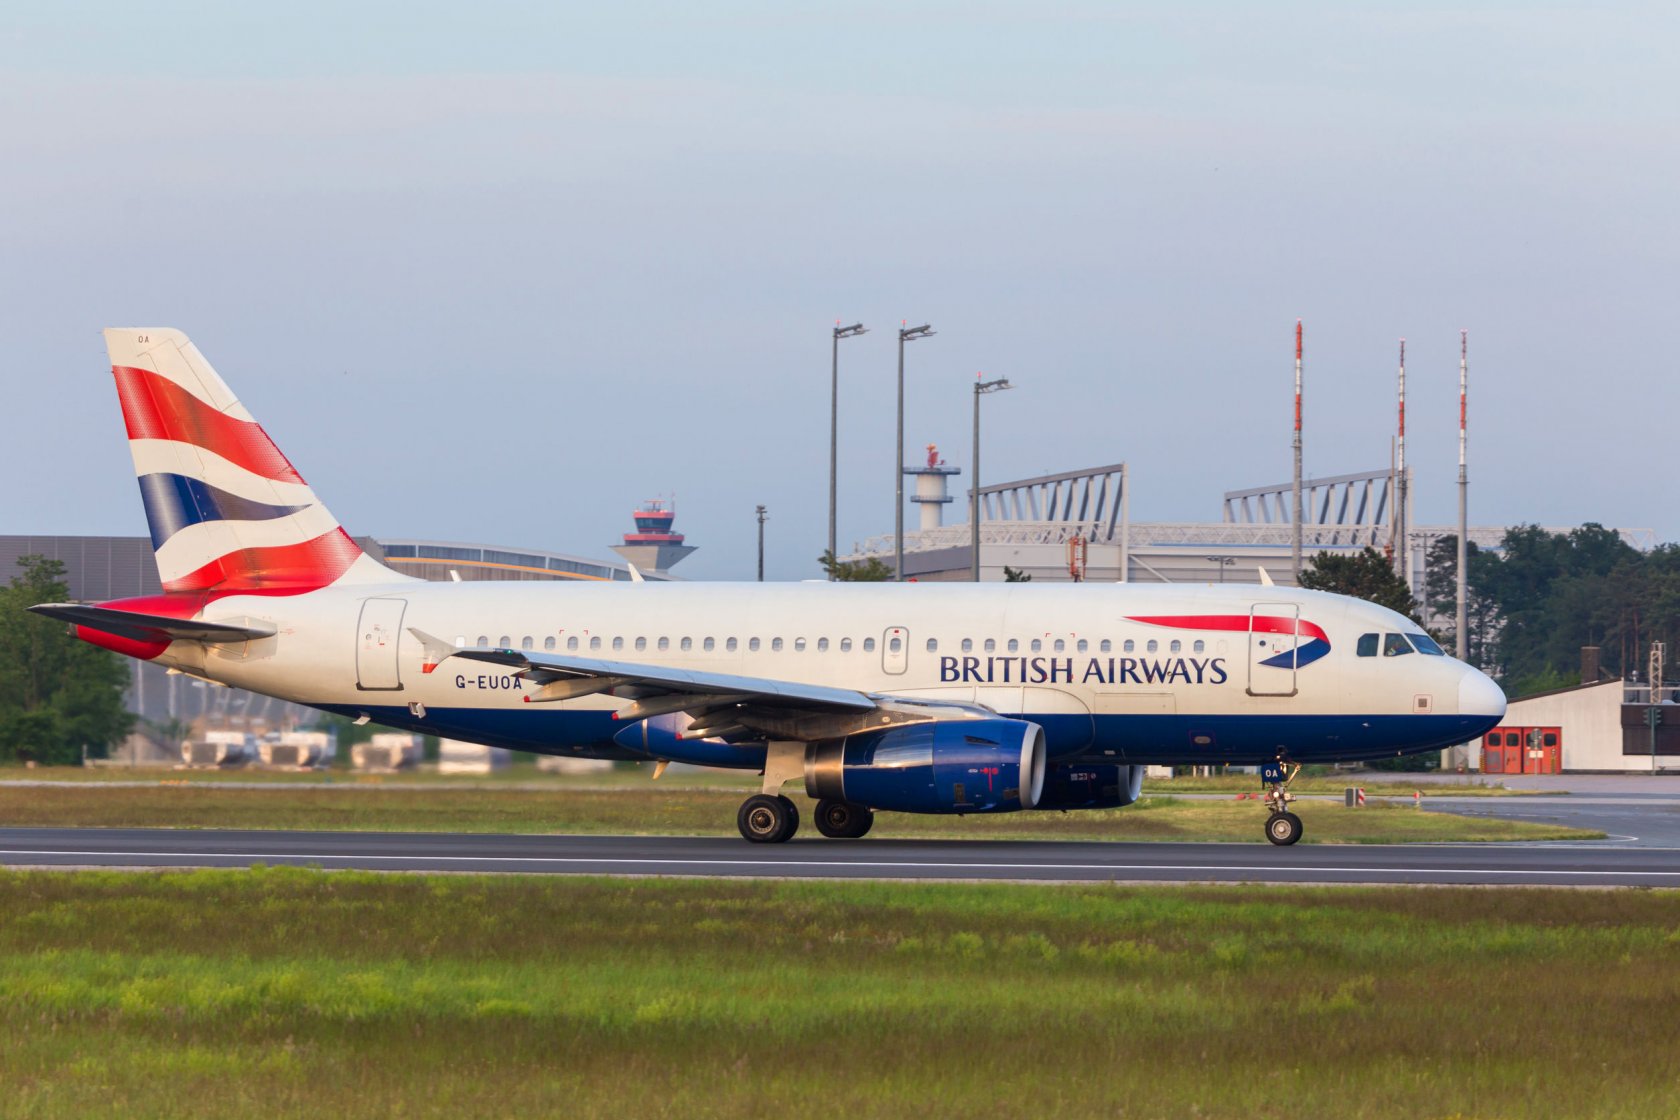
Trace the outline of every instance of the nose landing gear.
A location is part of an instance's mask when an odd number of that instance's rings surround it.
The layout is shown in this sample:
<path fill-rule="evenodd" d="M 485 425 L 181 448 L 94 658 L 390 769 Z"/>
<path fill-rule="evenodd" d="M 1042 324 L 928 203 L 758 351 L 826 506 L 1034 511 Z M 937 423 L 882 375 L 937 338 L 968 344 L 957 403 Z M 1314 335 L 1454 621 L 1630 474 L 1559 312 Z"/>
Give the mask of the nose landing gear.
<path fill-rule="evenodd" d="M 1281 759 L 1262 766 L 1262 779 L 1268 786 L 1262 798 L 1269 814 L 1265 827 L 1266 838 L 1275 845 L 1286 846 L 1294 844 L 1301 838 L 1303 831 L 1302 820 L 1287 807 L 1296 798 L 1287 788 L 1300 771 L 1299 763 L 1292 765 Z"/>

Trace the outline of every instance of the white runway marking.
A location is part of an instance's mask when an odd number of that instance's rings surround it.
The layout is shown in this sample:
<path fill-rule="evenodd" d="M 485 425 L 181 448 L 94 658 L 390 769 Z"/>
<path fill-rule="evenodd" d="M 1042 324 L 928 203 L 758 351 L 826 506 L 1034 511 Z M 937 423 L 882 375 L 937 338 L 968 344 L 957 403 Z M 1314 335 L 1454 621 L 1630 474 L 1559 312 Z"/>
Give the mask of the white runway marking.
<path fill-rule="evenodd" d="M 941 870 L 1053 871 L 1118 871 L 1243 872 L 1401 875 L 1405 874 L 1515 876 L 1600 876 L 1680 878 L 1680 870 L 1603 870 L 1328 866 L 1300 865 L 1003 863 L 898 861 L 676 859 L 672 858 L 512 856 L 345 854 L 58 850 L 0 850 L 0 856 L 43 856 L 167 859 L 221 859 L 339 861 L 442 862 L 523 864 L 773 868 L 780 867 Z"/>

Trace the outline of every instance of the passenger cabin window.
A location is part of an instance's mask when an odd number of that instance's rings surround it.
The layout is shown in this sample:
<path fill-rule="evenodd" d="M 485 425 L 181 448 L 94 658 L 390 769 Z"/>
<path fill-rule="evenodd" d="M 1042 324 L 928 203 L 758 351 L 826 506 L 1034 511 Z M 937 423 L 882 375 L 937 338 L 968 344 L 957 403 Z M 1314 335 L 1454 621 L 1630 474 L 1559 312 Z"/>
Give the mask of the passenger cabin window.
<path fill-rule="evenodd" d="M 1154 653 L 1158 651 L 1158 640 L 1151 639 L 1147 641 L 1146 650 L 1149 653 Z"/>
<path fill-rule="evenodd" d="M 937 640 L 930 637 L 927 641 L 926 646 L 927 652 L 932 653 L 937 651 L 938 645 Z"/>
<path fill-rule="evenodd" d="M 624 647 L 624 640 L 622 636 L 615 636 L 612 640 L 612 649 L 615 651 L 622 651 Z"/>
<path fill-rule="evenodd" d="M 1016 653 L 1019 649 L 1019 641 L 1016 639 L 1009 639 L 1007 643 L 1007 651 L 1010 653 Z"/>
<path fill-rule="evenodd" d="M 1395 633 L 1386 633 L 1384 637 L 1383 652 L 1385 657 L 1401 656 L 1414 652 L 1404 635 Z"/>
<path fill-rule="evenodd" d="M 680 640 L 680 649 L 684 652 L 692 651 L 693 643 L 692 638 L 685 636 Z M 662 639 L 662 644 L 665 639 Z"/>
<path fill-rule="evenodd" d="M 993 653 L 996 649 L 996 639 L 989 638 L 984 640 L 984 651 L 987 653 Z"/>
<path fill-rule="evenodd" d="M 567 638 L 567 651 L 577 651 L 579 647 L 579 638 L 576 636 L 572 636 Z"/>
<path fill-rule="evenodd" d="M 1031 652 L 1037 653 L 1042 651 L 1042 641 L 1039 639 L 1033 639 L 1030 644 L 1030 648 Z"/>
<path fill-rule="evenodd" d="M 862 645 L 864 652 L 873 652 L 875 649 L 875 639 L 871 637 L 864 638 Z"/>
<path fill-rule="evenodd" d="M 749 638 L 748 646 L 749 652 L 758 652 L 760 649 L 760 639 L 756 637 Z"/>
<path fill-rule="evenodd" d="M 841 638 L 839 645 L 840 652 L 850 652 L 852 648 L 852 639 L 848 638 Z"/>
<path fill-rule="evenodd" d="M 965 653 L 972 652 L 973 646 L 973 640 L 970 638 L 964 638 L 961 642 L 961 651 Z"/>
<path fill-rule="evenodd" d="M 589 647 L 591 651 L 599 651 L 602 647 L 602 639 L 598 636 L 593 636 L 590 640 Z"/>
<path fill-rule="evenodd" d="M 647 645 L 647 641 L 645 637 L 639 636 L 635 639 L 634 648 L 638 651 L 645 651 Z"/>
<path fill-rule="evenodd" d="M 893 653 L 899 653 L 903 648 L 903 639 L 897 636 L 893 636 L 889 642 L 889 651 Z"/>
<path fill-rule="evenodd" d="M 1414 648 L 1422 654 L 1433 656 L 1445 656 L 1444 650 L 1431 638 L 1427 634 L 1419 633 L 1413 633 L 1406 636 Z"/>
<path fill-rule="evenodd" d="M 544 651 L 554 651 L 557 647 L 557 639 L 553 636 L 547 636 L 544 640 Z"/>
<path fill-rule="evenodd" d="M 1192 652 L 1199 654 L 1204 652 L 1205 648 L 1205 642 L 1200 639 L 1193 641 Z"/>
<path fill-rule="evenodd" d="M 1123 652 L 1128 653 L 1134 652 L 1135 648 L 1135 642 L 1131 639 L 1126 639 L 1123 644 Z"/>
<path fill-rule="evenodd" d="M 1375 657 L 1378 651 L 1379 635 L 1375 633 L 1368 633 L 1360 636 L 1357 641 L 1355 654 L 1359 657 Z"/>
<path fill-rule="evenodd" d="M 477 648 L 484 649 L 489 648 L 489 639 L 487 635 L 479 635 L 476 641 Z"/>
<path fill-rule="evenodd" d="M 817 640 L 817 652 L 824 653 L 828 651 L 829 647 L 829 638 L 822 637 Z"/>
<path fill-rule="evenodd" d="M 1053 644 L 1053 652 L 1060 653 L 1065 652 L 1066 645 L 1064 640 L 1060 639 L 1056 639 Z"/>
<path fill-rule="evenodd" d="M 1084 639 L 1077 640 L 1076 652 L 1081 653 L 1086 653 L 1088 650 L 1088 641 Z"/>
<path fill-rule="evenodd" d="M 1181 652 L 1182 645 L 1180 640 L 1175 639 L 1170 642 L 1170 652 L 1176 654 Z"/>
<path fill-rule="evenodd" d="M 806 649 L 806 639 L 802 637 L 795 637 L 793 644 L 793 648 L 795 652 L 804 652 Z"/>
<path fill-rule="evenodd" d="M 1104 639 L 1100 641 L 1099 648 L 1099 652 L 1106 653 L 1112 652 L 1112 642 L 1108 639 Z"/>
<path fill-rule="evenodd" d="M 501 635 L 498 642 L 498 647 L 504 649 L 511 648 L 512 642 L 510 635 Z"/>
<path fill-rule="evenodd" d="M 738 644 L 736 638 L 731 637 L 726 640 L 725 646 L 726 652 L 736 652 Z"/>
<path fill-rule="evenodd" d="M 670 643 L 668 637 L 662 636 L 658 638 L 657 645 L 657 649 L 660 651 L 668 651 Z"/>
<path fill-rule="evenodd" d="M 783 649 L 784 643 L 781 637 L 772 638 L 771 647 L 772 652 L 779 652 Z"/>

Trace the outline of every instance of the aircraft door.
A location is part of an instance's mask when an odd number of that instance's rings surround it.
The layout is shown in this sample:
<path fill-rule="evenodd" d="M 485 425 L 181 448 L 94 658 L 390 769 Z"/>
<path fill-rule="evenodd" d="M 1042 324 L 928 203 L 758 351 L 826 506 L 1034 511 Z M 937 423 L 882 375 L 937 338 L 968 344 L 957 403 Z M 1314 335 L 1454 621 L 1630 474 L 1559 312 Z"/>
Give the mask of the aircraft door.
<path fill-rule="evenodd" d="M 398 660 L 398 649 L 401 621 L 406 608 L 406 599 L 371 598 L 364 601 L 360 615 L 357 633 L 357 686 L 361 691 L 401 689 Z"/>
<path fill-rule="evenodd" d="M 1248 642 L 1248 694 L 1256 696 L 1291 696 L 1296 694 L 1297 648 L 1299 641 L 1299 608 L 1296 604 L 1274 603 L 1256 603 L 1251 608 Z"/>
<path fill-rule="evenodd" d="M 909 646 L 909 636 L 907 630 L 901 627 L 891 627 L 884 632 L 882 640 L 882 657 L 883 671 L 890 675 L 901 675 L 906 672 Z"/>

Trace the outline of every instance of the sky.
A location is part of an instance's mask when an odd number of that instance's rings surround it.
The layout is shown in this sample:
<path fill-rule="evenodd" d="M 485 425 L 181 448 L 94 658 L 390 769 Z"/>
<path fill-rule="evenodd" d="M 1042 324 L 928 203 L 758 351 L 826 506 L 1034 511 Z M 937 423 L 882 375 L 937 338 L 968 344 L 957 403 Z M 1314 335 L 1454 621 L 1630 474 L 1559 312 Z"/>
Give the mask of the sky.
<path fill-rule="evenodd" d="M 906 442 L 912 462 L 931 441 L 968 476 L 973 377 L 1009 377 L 1015 390 L 985 399 L 984 482 L 1129 461 L 1134 521 L 1217 521 L 1223 492 L 1289 479 L 1294 322 L 1306 324 L 1306 472 L 1313 477 L 1388 466 L 1399 338 L 1408 340 L 1408 441 L 1418 525 L 1454 521 L 1459 329 L 1470 330 L 1472 523 L 1649 527 L 1662 542 L 1680 536 L 1671 462 L 1680 250 L 1680 72 L 1671 64 L 1680 11 L 1660 4 L 1032 3 L 393 4 L 71 3 L 0 14 L 0 319 L 9 326 L 0 425 L 0 533 L 142 534 L 145 526 L 98 330 L 111 324 L 185 329 L 351 533 L 537 547 L 606 559 L 640 500 L 675 495 L 678 526 L 700 550 L 676 571 L 693 579 L 753 578 L 757 504 L 767 505 L 767 577 L 813 579 L 826 538 L 831 326 L 862 321 L 871 333 L 841 344 L 840 545 L 893 529 L 895 328 L 929 322 L 937 335 L 907 349 Z"/>

